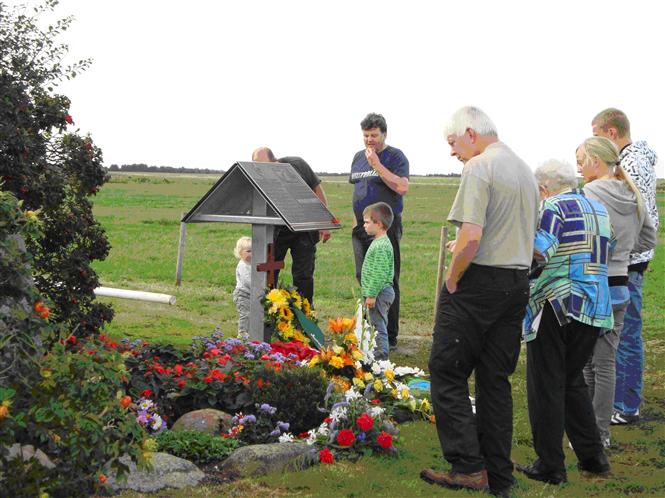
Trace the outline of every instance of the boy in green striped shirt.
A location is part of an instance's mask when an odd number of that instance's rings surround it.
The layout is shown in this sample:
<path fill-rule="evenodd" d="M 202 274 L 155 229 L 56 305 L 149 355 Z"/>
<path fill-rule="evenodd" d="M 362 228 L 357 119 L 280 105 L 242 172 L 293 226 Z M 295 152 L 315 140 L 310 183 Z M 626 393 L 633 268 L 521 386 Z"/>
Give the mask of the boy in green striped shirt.
<path fill-rule="evenodd" d="M 388 310 L 395 297 L 395 293 L 392 285 L 394 274 L 394 256 L 392 244 L 386 233 L 393 221 L 394 217 L 391 207 L 382 201 L 368 206 L 363 211 L 364 228 L 368 235 L 375 237 L 365 255 L 361 273 L 361 281 L 362 295 L 365 300 L 365 304 L 368 309 L 371 322 L 376 330 L 376 347 L 374 354 L 375 360 L 387 360 L 389 353 L 389 345 L 387 329 L 387 320 Z"/>

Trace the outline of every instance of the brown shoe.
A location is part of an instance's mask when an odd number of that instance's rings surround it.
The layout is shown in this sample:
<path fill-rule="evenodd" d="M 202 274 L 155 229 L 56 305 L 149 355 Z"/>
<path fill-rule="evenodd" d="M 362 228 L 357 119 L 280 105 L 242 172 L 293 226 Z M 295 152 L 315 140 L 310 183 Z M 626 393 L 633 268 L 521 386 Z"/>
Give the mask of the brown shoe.
<path fill-rule="evenodd" d="M 420 477 L 427 482 L 440 485 L 452 489 L 468 489 L 480 491 L 488 491 L 489 487 L 487 473 L 484 469 L 474 473 L 466 474 L 457 472 L 453 470 L 449 471 L 436 471 L 432 469 L 426 469 L 421 472 Z"/>

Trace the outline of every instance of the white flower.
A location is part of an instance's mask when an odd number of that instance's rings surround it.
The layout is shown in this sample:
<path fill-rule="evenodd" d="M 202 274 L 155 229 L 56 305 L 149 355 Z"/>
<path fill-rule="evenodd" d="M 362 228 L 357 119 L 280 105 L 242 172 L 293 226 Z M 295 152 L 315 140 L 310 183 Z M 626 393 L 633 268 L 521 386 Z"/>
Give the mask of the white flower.
<path fill-rule="evenodd" d="M 155 431 L 159 430 L 162 426 L 163 422 L 161 418 L 157 413 L 153 417 L 153 421 L 151 425 L 151 428 Z"/>
<path fill-rule="evenodd" d="M 406 375 L 413 375 L 421 377 L 425 375 L 424 371 L 418 368 L 414 367 L 401 366 L 394 368 L 394 372 L 397 377 L 400 377 Z"/>
<path fill-rule="evenodd" d="M 345 407 L 340 407 L 333 410 L 332 411 L 330 415 L 333 420 L 333 421 L 338 422 L 347 418 L 347 408 Z"/>
<path fill-rule="evenodd" d="M 371 370 L 374 375 L 379 375 L 381 372 L 381 368 L 378 362 L 374 362 L 371 366 Z"/>
<path fill-rule="evenodd" d="M 393 363 L 389 360 L 380 360 L 377 362 L 379 366 L 381 371 L 384 371 L 388 369 L 393 370 L 395 369 L 395 364 Z"/>
<path fill-rule="evenodd" d="M 362 398 L 362 395 L 357 391 L 353 388 L 351 388 L 345 392 L 345 398 L 347 402 L 351 402 L 352 400 Z"/>
<path fill-rule="evenodd" d="M 379 406 L 374 406 L 370 408 L 369 407 L 368 413 L 371 417 L 375 419 L 379 417 L 384 413 L 385 409 Z"/>
<path fill-rule="evenodd" d="M 295 438 L 294 437 L 292 434 L 287 432 L 288 433 L 284 433 L 279 436 L 278 441 L 281 443 L 289 442 L 293 442 Z"/>
<path fill-rule="evenodd" d="M 146 411 L 153 407 L 155 405 L 154 404 L 151 400 L 147 399 L 144 399 L 139 405 L 139 410 L 143 410 Z"/>

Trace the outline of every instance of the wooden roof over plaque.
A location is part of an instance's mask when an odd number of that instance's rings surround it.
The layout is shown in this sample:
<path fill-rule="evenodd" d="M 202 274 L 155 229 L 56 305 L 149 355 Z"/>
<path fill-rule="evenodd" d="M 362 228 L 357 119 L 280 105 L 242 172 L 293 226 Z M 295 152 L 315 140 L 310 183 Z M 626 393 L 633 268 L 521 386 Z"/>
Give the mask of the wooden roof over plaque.
<path fill-rule="evenodd" d="M 251 224 L 287 225 L 292 232 L 341 228 L 341 224 L 320 200 L 290 164 L 280 163 L 236 162 L 181 220 L 186 223 L 203 222 L 231 222 Z M 252 213 L 254 193 L 258 193 L 266 202 L 268 211 L 264 214 Z"/>

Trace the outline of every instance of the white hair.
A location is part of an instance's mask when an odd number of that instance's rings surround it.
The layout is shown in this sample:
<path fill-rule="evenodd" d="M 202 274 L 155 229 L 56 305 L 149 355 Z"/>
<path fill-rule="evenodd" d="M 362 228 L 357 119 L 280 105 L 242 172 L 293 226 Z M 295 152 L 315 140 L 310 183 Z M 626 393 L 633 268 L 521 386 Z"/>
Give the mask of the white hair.
<path fill-rule="evenodd" d="M 568 162 L 555 159 L 549 159 L 536 168 L 534 174 L 538 183 L 544 186 L 553 193 L 558 193 L 565 189 L 574 188 L 578 187 L 578 180 L 576 174 L 575 168 Z"/>
<path fill-rule="evenodd" d="M 447 137 L 453 135 L 460 136 L 464 134 L 467 129 L 472 129 L 477 133 L 481 135 L 487 135 L 498 136 L 496 127 L 490 118 L 479 108 L 470 106 L 466 106 L 459 109 L 452 115 L 444 129 L 444 136 Z"/>

